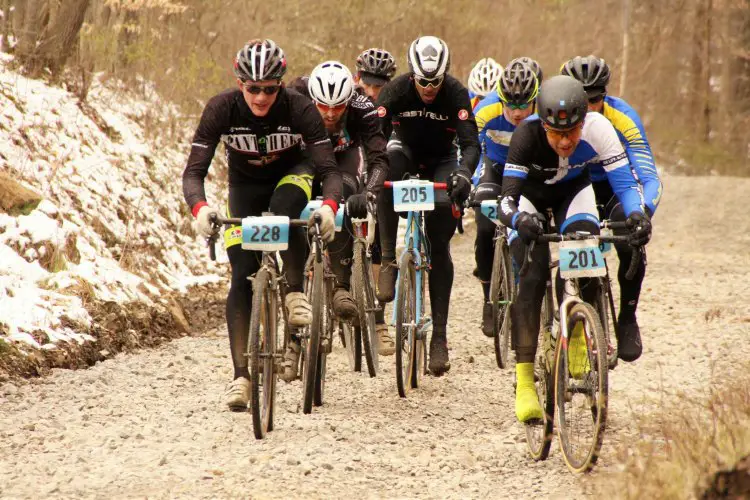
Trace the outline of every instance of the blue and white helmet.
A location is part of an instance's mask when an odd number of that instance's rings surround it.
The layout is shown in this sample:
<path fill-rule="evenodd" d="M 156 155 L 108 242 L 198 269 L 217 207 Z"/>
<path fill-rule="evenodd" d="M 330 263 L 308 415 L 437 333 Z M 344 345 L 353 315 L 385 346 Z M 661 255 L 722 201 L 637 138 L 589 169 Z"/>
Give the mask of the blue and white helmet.
<path fill-rule="evenodd" d="M 354 84 L 352 75 L 349 69 L 341 63 L 337 61 L 326 61 L 315 67 L 310 75 L 308 82 L 308 88 L 311 98 L 317 103 L 332 107 L 345 104 L 352 98 L 354 91 Z"/>
<path fill-rule="evenodd" d="M 414 40 L 410 46 L 408 53 L 408 62 L 410 71 L 417 77 L 429 79 L 438 78 L 442 76 L 449 70 L 450 64 L 450 56 L 448 47 L 444 41 L 434 36 L 424 36 Z"/>

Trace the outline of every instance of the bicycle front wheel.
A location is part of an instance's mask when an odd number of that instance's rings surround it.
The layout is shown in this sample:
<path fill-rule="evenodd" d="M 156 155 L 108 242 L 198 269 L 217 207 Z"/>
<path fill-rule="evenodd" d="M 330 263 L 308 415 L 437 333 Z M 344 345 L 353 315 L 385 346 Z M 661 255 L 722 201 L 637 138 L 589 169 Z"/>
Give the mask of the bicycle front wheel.
<path fill-rule="evenodd" d="M 510 351 L 510 336 L 511 332 L 510 325 L 510 307 L 512 299 L 512 274 L 509 245 L 504 237 L 496 238 L 490 287 L 490 299 L 492 306 L 495 354 L 498 367 L 504 369 L 509 367 Z"/>
<path fill-rule="evenodd" d="M 263 268 L 258 271 L 253 282 L 253 297 L 251 313 L 250 334 L 250 341 L 248 345 L 248 358 L 250 366 L 251 386 L 251 406 L 254 434 L 257 439 L 262 439 L 273 427 L 273 407 L 275 402 L 276 374 L 275 363 L 278 352 L 277 338 L 278 305 L 276 292 L 270 287 L 273 276 L 267 269 Z"/>
<path fill-rule="evenodd" d="M 571 308 L 568 317 L 567 326 L 569 334 L 567 339 L 558 339 L 556 349 L 555 372 L 555 399 L 558 422 L 557 432 L 560 441 L 563 458 L 570 470 L 577 473 L 590 471 L 596 462 L 603 440 L 607 415 L 608 379 L 607 346 L 597 312 L 592 306 L 586 303 L 578 303 Z M 576 332 L 583 328 L 583 335 L 576 336 Z"/>
<path fill-rule="evenodd" d="M 420 369 L 419 363 L 417 359 L 416 318 L 416 296 L 415 267 L 412 254 L 407 254 L 402 260 L 399 270 L 399 283 L 397 301 L 394 305 L 396 309 L 396 375 L 398 392 L 401 397 L 406 397 L 413 384 L 414 370 Z"/>
<path fill-rule="evenodd" d="M 376 327 L 375 309 L 376 305 L 372 282 L 369 278 L 369 273 L 366 265 L 367 259 L 364 243 L 358 241 L 354 243 L 353 254 L 352 288 L 358 311 L 360 337 L 369 375 L 374 378 L 377 373 L 379 361 L 377 348 L 378 342 Z"/>
<path fill-rule="evenodd" d="M 307 295 L 312 305 L 312 322 L 308 330 L 304 357 L 303 380 L 303 413 L 307 414 L 311 413 L 313 404 L 316 382 L 318 378 L 318 369 L 322 328 L 324 327 L 324 316 L 326 312 L 323 307 L 324 298 L 324 262 L 318 262 L 313 255 L 312 260 L 312 276 L 308 276 L 307 283 Z"/>

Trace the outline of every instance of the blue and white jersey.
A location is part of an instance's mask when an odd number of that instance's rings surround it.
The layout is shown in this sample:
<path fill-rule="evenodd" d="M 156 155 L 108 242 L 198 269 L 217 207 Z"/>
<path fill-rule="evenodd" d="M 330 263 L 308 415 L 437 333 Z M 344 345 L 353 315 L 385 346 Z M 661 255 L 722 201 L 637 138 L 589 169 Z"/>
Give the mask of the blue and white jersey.
<path fill-rule="evenodd" d="M 635 212 L 644 212 L 642 196 L 639 185 L 631 172 L 628 158 L 612 124 L 599 113 L 591 112 L 586 116 L 579 144 L 568 158 L 561 158 L 550 146 L 541 122 L 538 117 L 531 117 L 521 124 L 513 134 L 504 171 L 500 217 L 504 224 L 513 227 L 514 217 L 518 212 L 518 201 L 524 189 L 531 188 L 535 185 L 555 186 L 562 190 L 566 189 L 566 183 L 577 178 L 590 175 L 589 169 L 593 165 L 600 164 L 615 193 L 622 204 L 627 216 Z"/>

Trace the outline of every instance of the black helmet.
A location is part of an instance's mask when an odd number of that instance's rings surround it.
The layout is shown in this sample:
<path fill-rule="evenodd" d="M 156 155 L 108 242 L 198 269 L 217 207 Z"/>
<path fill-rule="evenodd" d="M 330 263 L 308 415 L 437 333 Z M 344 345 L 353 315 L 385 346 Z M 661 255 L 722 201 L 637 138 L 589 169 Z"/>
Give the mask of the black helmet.
<path fill-rule="evenodd" d="M 396 72 L 396 63 L 393 57 L 388 51 L 377 48 L 371 48 L 362 52 L 356 59 L 356 69 L 365 82 L 369 84 L 383 85 L 392 79 Z"/>
<path fill-rule="evenodd" d="M 556 75 L 541 84 L 537 101 L 537 112 L 542 122 L 552 128 L 557 129 L 570 129 L 582 122 L 586 115 L 588 108 L 588 98 L 583 86 L 578 80 L 566 75 Z"/>
<path fill-rule="evenodd" d="M 433 36 L 423 36 L 413 41 L 408 51 L 408 62 L 410 71 L 418 78 L 433 79 L 443 76 L 450 68 L 450 54 L 446 43 L 442 40 Z"/>
<path fill-rule="evenodd" d="M 534 72 L 538 80 L 538 84 L 541 85 L 543 78 L 543 73 L 541 67 L 537 61 L 531 58 L 523 56 L 514 59 L 507 65 L 510 66 L 517 62 L 523 63 L 529 66 Z"/>
<path fill-rule="evenodd" d="M 244 81 L 280 80 L 286 72 L 287 68 L 285 55 L 283 51 L 276 43 L 269 39 L 262 40 L 256 39 L 247 42 L 243 48 L 238 51 L 234 61 L 234 71 L 236 76 Z"/>
<path fill-rule="evenodd" d="M 561 67 L 560 74 L 570 76 L 581 82 L 590 98 L 605 94 L 611 75 L 609 66 L 604 60 L 593 55 L 584 57 L 578 56 L 566 62 Z"/>
<path fill-rule="evenodd" d="M 537 96 L 539 88 L 537 78 L 532 68 L 528 65 L 518 60 L 514 60 L 504 70 L 497 85 L 497 91 L 500 98 L 504 103 L 515 105 L 522 105 L 532 102 Z"/>

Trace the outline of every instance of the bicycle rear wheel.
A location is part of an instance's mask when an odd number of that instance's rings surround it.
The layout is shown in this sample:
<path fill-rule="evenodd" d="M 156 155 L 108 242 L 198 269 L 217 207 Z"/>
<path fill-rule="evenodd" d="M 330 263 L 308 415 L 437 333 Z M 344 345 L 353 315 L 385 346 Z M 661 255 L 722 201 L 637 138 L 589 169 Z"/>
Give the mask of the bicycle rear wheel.
<path fill-rule="evenodd" d="M 617 347 L 613 341 L 611 336 L 616 335 L 616 329 L 618 326 L 615 321 L 616 315 L 610 280 L 608 274 L 600 280 L 600 291 L 596 301 L 596 308 L 603 328 L 605 340 L 607 347 L 607 353 L 608 365 L 610 370 L 616 368 L 618 361 L 618 354 Z"/>
<path fill-rule="evenodd" d="M 552 366 L 554 362 L 555 344 L 552 334 L 553 322 L 552 317 L 551 290 L 548 291 L 543 300 L 540 327 L 540 340 L 535 361 L 534 371 L 535 381 L 540 402 L 544 412 L 544 416 L 542 420 L 526 422 L 525 427 L 527 444 L 532 458 L 538 461 L 548 459 L 552 441 L 554 423 L 554 382 Z"/>
<path fill-rule="evenodd" d="M 306 341 L 306 347 L 304 355 L 303 380 L 303 413 L 308 414 L 312 412 L 316 381 L 318 377 L 318 370 L 321 335 L 324 321 L 323 316 L 327 313 L 323 310 L 324 292 L 324 262 L 318 262 L 313 254 L 312 259 L 312 276 L 308 278 L 306 292 L 311 303 L 313 316 L 311 326 L 307 329 L 308 333 Z"/>
<path fill-rule="evenodd" d="M 572 472 L 589 472 L 596 462 L 603 440 L 607 415 L 608 379 L 607 348 L 597 312 L 592 306 L 586 303 L 577 303 L 570 310 L 567 323 L 569 339 L 559 339 L 556 348 L 555 377 L 555 397 L 558 422 L 557 433 L 560 441 L 563 458 Z M 574 329 L 579 324 L 583 325 L 584 336 L 586 343 L 586 355 L 577 359 L 571 358 L 569 347 Z"/>
<path fill-rule="evenodd" d="M 354 243 L 353 254 L 352 288 L 358 311 L 360 336 L 367 366 L 369 375 L 374 378 L 377 373 L 379 362 L 377 347 L 378 342 L 375 313 L 376 302 L 372 282 L 369 278 L 369 273 L 366 265 L 367 259 L 364 243 L 358 241 Z"/>
<path fill-rule="evenodd" d="M 512 299 L 512 272 L 510 260 L 510 251 L 505 237 L 497 237 L 495 241 L 495 247 L 490 288 L 490 299 L 492 306 L 495 354 L 498 367 L 502 369 L 508 368 L 510 360 L 510 306 Z"/>
<path fill-rule="evenodd" d="M 277 354 L 277 333 L 278 307 L 277 296 L 271 285 L 272 276 L 267 269 L 263 268 L 258 271 L 253 282 L 253 297 L 251 313 L 250 334 L 250 341 L 248 345 L 248 357 L 250 366 L 251 386 L 251 406 L 254 434 L 257 439 L 262 439 L 268 431 L 273 430 L 273 408 L 275 400 L 276 377 L 275 362 Z"/>
<path fill-rule="evenodd" d="M 398 392 L 401 397 L 406 397 L 411 388 L 414 375 L 413 371 L 420 369 L 417 359 L 416 324 L 416 301 L 415 272 L 412 254 L 406 254 L 402 260 L 399 270 L 399 281 L 397 301 L 394 305 L 396 309 L 396 375 Z"/>

